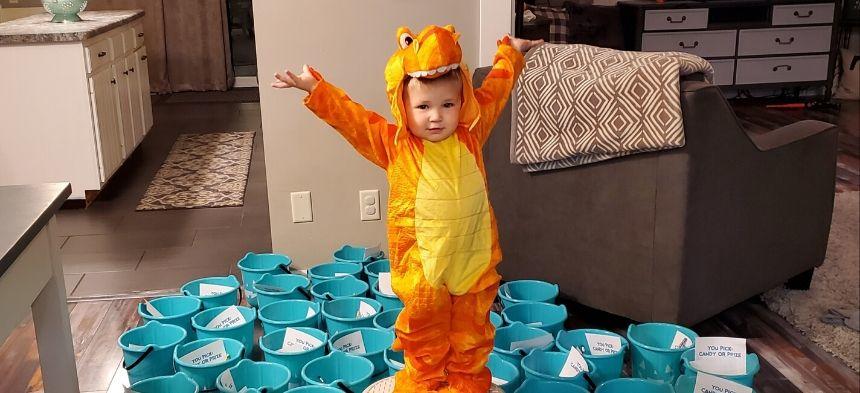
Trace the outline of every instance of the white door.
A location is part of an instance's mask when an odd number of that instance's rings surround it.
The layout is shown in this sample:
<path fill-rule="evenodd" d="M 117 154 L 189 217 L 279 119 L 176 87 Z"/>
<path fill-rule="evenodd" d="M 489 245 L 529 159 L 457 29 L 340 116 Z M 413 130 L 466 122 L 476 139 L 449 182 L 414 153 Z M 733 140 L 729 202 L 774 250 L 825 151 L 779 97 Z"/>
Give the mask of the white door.
<path fill-rule="evenodd" d="M 136 68 L 136 74 L 139 80 L 140 86 L 140 94 L 143 112 L 143 122 L 144 126 L 143 131 L 144 135 L 149 132 L 153 124 L 152 106 L 151 103 L 149 77 L 147 61 L 146 47 L 144 46 L 133 53 L 137 63 Z"/>
<path fill-rule="evenodd" d="M 96 139 L 100 170 L 100 179 L 103 184 L 114 172 L 119 166 L 122 161 L 122 146 L 120 130 L 117 120 L 117 112 L 115 104 L 115 86 L 117 82 L 114 77 L 112 67 L 106 67 L 89 77 L 91 104 L 96 117 L 95 126 Z"/>
<path fill-rule="evenodd" d="M 137 146 L 142 140 L 144 136 L 144 132 L 145 128 L 142 102 L 141 97 L 141 92 L 140 79 L 138 75 L 139 69 L 138 61 L 134 53 L 130 53 L 126 58 L 126 62 L 128 75 L 129 89 L 128 94 L 130 105 L 131 117 L 131 121 L 133 125 L 134 135 L 134 146 Z"/>
<path fill-rule="evenodd" d="M 130 74 L 124 58 L 116 61 L 113 65 L 118 83 L 115 86 L 115 97 L 117 110 L 122 137 L 123 145 L 123 158 L 128 157 L 133 151 L 135 146 L 134 127 L 132 120 L 129 92 L 129 84 Z"/>

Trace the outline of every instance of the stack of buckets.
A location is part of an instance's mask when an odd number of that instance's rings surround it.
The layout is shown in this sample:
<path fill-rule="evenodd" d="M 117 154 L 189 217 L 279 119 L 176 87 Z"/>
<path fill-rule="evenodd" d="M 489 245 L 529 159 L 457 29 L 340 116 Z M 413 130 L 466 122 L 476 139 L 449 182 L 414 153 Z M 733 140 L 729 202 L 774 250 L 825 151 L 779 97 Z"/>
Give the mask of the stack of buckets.
<path fill-rule="evenodd" d="M 181 287 L 182 295 L 159 298 L 139 305 L 138 311 L 145 324 L 127 331 L 118 339 L 133 392 L 143 393 L 249 392 L 283 393 L 362 392 L 367 386 L 403 368 L 403 354 L 390 349 L 394 339 L 393 325 L 403 305 L 396 297 L 380 292 L 378 282 L 380 273 L 390 272 L 390 263 L 381 253 L 369 256 L 363 247 L 344 246 L 333 253 L 333 261 L 310 268 L 305 275 L 290 272 L 291 259 L 285 255 L 249 253 L 237 263 L 244 285 L 234 276 L 201 278 Z M 530 279 L 504 283 L 499 289 L 502 313 L 491 312 L 490 319 L 497 328 L 493 351 L 488 364 L 495 383 L 508 393 L 590 392 L 607 393 L 692 392 L 697 371 L 691 364 L 694 351 L 667 349 L 678 330 L 695 342 L 696 334 L 681 326 L 653 323 L 629 326 L 626 338 L 612 332 L 593 329 L 563 330 L 567 315 L 566 307 L 555 304 L 558 286 Z M 205 346 L 218 344 L 226 354 L 226 359 L 203 364 L 183 360 L 188 354 Z M 615 353 L 601 355 L 590 352 L 587 334 L 619 339 L 621 348 Z M 246 322 L 221 329 L 206 327 L 217 315 L 234 306 Z M 588 370 L 559 377 L 572 347 L 581 350 Z M 750 387 L 758 366 L 758 358 L 750 354 L 746 376 L 727 377 Z M 287 334 L 306 337 L 302 348 L 282 352 Z M 225 292 L 201 297 L 201 284 L 212 284 L 230 288 Z M 363 349 L 337 347 L 345 336 L 360 337 Z M 622 378 L 623 364 L 628 357 L 634 378 Z M 258 320 L 264 334 L 255 341 L 254 332 Z M 251 307 L 238 306 L 243 297 Z"/>

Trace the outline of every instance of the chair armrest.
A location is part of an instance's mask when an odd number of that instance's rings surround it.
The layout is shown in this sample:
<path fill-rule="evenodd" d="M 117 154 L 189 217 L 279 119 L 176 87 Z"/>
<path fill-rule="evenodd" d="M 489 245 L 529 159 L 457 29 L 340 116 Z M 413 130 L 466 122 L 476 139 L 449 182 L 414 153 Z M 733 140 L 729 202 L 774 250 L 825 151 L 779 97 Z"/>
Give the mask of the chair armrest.
<path fill-rule="evenodd" d="M 836 128 L 834 124 L 813 120 L 803 120 L 771 131 L 763 134 L 757 134 L 747 131 L 745 131 L 749 138 L 760 151 L 767 151 L 784 146 L 820 133 Z"/>

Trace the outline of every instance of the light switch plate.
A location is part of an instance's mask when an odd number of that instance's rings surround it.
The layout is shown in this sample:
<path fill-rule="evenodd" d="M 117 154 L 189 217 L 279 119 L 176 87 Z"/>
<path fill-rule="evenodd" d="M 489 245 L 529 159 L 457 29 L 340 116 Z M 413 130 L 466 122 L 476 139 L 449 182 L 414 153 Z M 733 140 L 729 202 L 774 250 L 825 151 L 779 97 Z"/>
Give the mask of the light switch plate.
<path fill-rule="evenodd" d="M 379 198 L 379 190 L 361 190 L 359 193 L 360 216 L 362 221 L 380 220 L 381 218 L 380 210 L 381 210 Z"/>
<path fill-rule="evenodd" d="M 301 192 L 293 192 L 290 194 L 291 198 L 291 204 L 293 221 L 294 223 L 313 222 L 312 204 L 310 191 L 303 191 Z"/>

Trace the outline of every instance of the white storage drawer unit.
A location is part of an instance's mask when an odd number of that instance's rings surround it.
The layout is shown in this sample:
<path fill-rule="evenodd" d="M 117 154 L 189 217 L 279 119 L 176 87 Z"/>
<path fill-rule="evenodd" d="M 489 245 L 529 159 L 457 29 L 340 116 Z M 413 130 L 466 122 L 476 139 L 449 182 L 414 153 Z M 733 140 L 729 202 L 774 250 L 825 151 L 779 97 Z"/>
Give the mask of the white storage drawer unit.
<path fill-rule="evenodd" d="M 776 28 L 766 29 L 741 30 L 739 34 L 738 47 L 738 55 L 744 56 L 751 55 L 818 53 L 828 52 L 831 44 L 831 26 L 814 26 L 810 27 Z"/>
<path fill-rule="evenodd" d="M 69 182 L 73 185 L 71 199 L 91 198 L 110 178 L 141 142 L 152 126 L 152 112 L 142 24 L 143 11 L 101 11 L 85 12 L 80 15 L 91 23 L 76 25 L 47 23 L 51 15 L 42 14 L 0 24 L 0 83 L 4 88 L 4 94 L 0 95 L 0 116 L 3 142 L 0 148 L 0 185 L 52 182 Z"/>
<path fill-rule="evenodd" d="M 708 25 L 708 9 L 682 9 L 680 10 L 650 10 L 646 11 L 644 19 L 644 30 L 648 31 L 665 30 L 674 30 L 705 29 Z"/>
<path fill-rule="evenodd" d="M 827 79 L 828 55 L 817 55 L 815 56 L 800 56 L 744 59 L 738 59 L 736 84 L 753 84 L 818 81 Z"/>
<path fill-rule="evenodd" d="M 642 37 L 642 51 L 674 51 L 690 53 L 702 57 L 729 57 L 734 56 L 737 30 L 719 30 L 717 31 L 675 32 L 663 33 L 644 33 Z"/>
<path fill-rule="evenodd" d="M 714 69 L 714 85 L 730 85 L 734 84 L 735 59 L 721 59 L 719 60 L 709 60 L 709 61 Z"/>
<path fill-rule="evenodd" d="M 781 5 L 774 5 L 772 12 L 772 25 L 795 25 L 818 24 L 828 24 L 833 22 L 834 11 L 835 3 L 818 3 L 816 4 L 803 4 Z"/>

